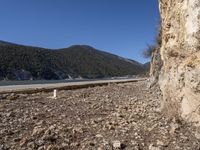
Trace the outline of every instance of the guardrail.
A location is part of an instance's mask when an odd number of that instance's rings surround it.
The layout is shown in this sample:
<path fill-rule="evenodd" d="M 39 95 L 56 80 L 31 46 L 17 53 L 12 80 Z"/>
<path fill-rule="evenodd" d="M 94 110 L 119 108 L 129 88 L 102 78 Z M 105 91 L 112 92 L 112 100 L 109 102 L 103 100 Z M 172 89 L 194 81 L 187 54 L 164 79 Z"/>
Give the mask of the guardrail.
<path fill-rule="evenodd" d="M 145 78 L 141 78 L 139 79 L 128 79 L 114 80 L 96 81 L 77 82 L 69 83 L 64 83 L 48 84 L 44 84 L 26 85 L 21 85 L 5 86 L 1 86 L 0 89 L 0 94 L 17 93 L 24 93 L 29 94 L 41 92 L 50 92 L 54 90 L 54 89 L 61 90 L 72 90 L 84 88 L 99 86 L 102 86 L 107 85 L 113 83 L 119 84 L 120 83 L 134 82 L 143 81 L 147 79 Z"/>

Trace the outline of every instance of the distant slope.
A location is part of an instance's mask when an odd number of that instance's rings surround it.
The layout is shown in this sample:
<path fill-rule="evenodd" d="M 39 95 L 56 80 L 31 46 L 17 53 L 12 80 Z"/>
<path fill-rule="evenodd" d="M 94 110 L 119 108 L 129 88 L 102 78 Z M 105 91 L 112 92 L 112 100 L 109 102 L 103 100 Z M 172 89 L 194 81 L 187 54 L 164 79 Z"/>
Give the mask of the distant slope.
<path fill-rule="evenodd" d="M 143 66 L 146 70 L 150 70 L 150 62 L 146 62 L 148 63 L 143 64 Z"/>
<path fill-rule="evenodd" d="M 126 59 L 109 53 L 97 50 L 89 46 L 83 45 L 75 45 L 68 48 L 53 50 L 46 49 L 42 48 L 18 45 L 13 43 L 5 42 L 0 41 L 0 79 L 18 80 L 41 79 L 48 79 L 46 80 L 55 79 L 64 79 L 69 78 L 69 76 L 76 78 L 76 77 L 91 78 L 98 78 L 118 76 L 132 75 L 136 75 L 144 72 L 145 70 L 141 64 L 135 61 Z"/>
<path fill-rule="evenodd" d="M 0 40 L 0 46 L 11 45 L 18 45 L 13 43 Z"/>

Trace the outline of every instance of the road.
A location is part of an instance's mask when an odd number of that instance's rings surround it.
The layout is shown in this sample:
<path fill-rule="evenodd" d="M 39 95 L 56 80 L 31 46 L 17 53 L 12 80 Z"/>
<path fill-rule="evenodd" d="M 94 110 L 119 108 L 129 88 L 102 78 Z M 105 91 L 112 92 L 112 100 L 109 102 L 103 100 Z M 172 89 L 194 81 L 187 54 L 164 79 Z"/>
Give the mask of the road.
<path fill-rule="evenodd" d="M 131 82 L 135 82 L 147 79 L 145 78 L 139 78 L 137 79 L 124 79 L 108 80 L 104 80 L 86 81 L 71 82 L 63 83 L 51 83 L 39 84 L 35 84 L 17 85 L 12 85 L 0 86 L 0 94 L 7 93 L 33 93 L 43 91 L 52 91 L 53 89 L 64 90 L 76 89 L 81 88 L 90 87 L 106 85 L 110 83 L 122 83 Z"/>

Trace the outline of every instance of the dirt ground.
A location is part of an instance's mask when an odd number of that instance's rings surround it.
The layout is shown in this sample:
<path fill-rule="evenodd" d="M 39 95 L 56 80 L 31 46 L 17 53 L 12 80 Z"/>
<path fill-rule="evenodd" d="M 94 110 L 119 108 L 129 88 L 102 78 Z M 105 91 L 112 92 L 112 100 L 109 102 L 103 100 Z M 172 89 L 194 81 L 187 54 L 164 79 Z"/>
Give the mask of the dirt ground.
<path fill-rule="evenodd" d="M 134 150 L 200 150 L 200 130 L 185 123 L 183 121 L 171 120 L 166 119 L 159 110 L 161 95 L 159 90 L 156 86 L 151 89 L 147 89 L 147 81 L 140 81 L 135 83 L 111 84 L 106 86 L 64 91 L 58 91 L 58 99 L 51 99 L 52 93 L 20 94 L 6 94 L 0 95 L 0 150 L 30 150 L 34 149 L 41 150 L 111 150 L 117 149 Z"/>

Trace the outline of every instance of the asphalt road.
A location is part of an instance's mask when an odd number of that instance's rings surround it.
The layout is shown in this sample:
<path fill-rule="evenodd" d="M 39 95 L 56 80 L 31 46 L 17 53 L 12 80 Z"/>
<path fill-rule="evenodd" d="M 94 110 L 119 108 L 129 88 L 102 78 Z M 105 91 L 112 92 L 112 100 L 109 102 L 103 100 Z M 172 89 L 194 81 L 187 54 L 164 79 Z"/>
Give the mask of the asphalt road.
<path fill-rule="evenodd" d="M 46 91 L 50 91 L 54 89 L 75 89 L 87 87 L 101 85 L 105 85 L 111 83 L 121 83 L 132 82 L 136 82 L 141 80 L 145 80 L 145 78 L 139 78 L 137 79 L 124 79 L 106 80 L 102 80 L 84 81 L 71 82 L 63 83 L 50 83 L 34 84 L 30 84 L 16 85 L 12 85 L 0 86 L 0 93 L 21 92 L 29 92 Z"/>

